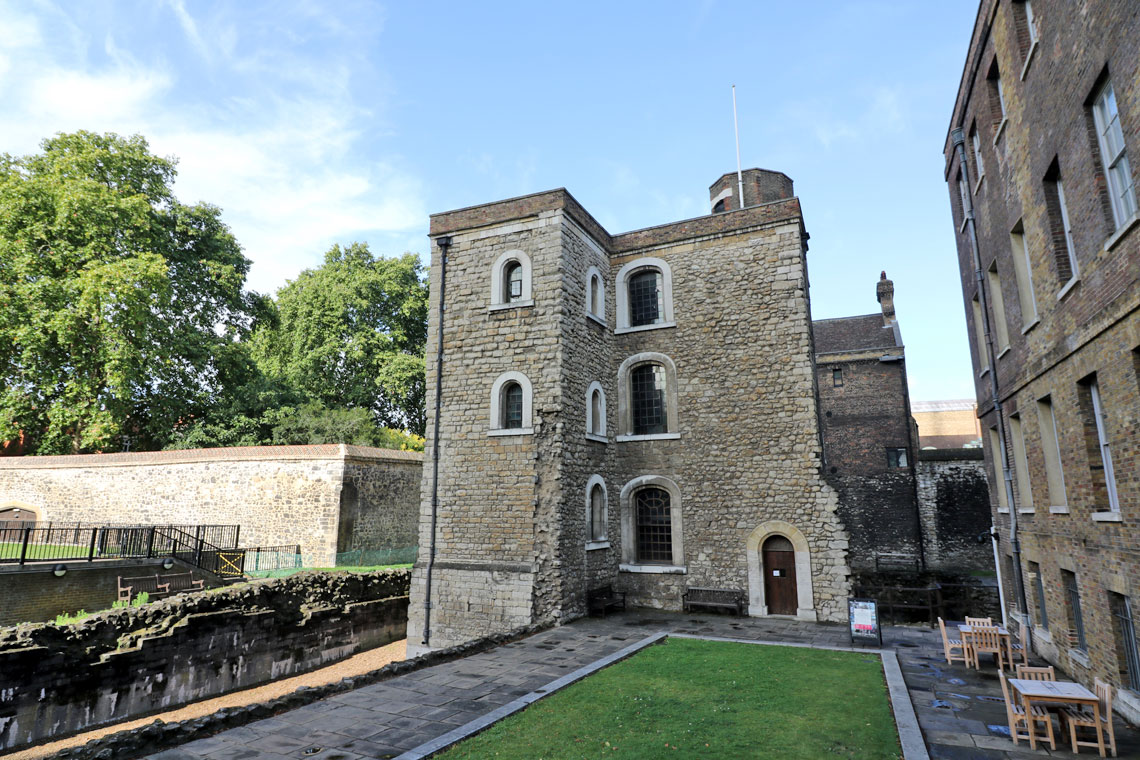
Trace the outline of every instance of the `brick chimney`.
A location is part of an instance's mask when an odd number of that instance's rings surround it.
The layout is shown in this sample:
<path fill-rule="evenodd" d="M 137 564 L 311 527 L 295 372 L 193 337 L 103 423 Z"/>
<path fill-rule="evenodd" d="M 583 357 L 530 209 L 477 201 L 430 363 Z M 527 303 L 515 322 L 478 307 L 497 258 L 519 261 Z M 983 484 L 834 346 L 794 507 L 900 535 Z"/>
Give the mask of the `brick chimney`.
<path fill-rule="evenodd" d="M 881 305 L 884 323 L 884 326 L 889 326 L 895 323 L 896 319 L 893 299 L 894 293 L 893 282 L 887 278 L 885 271 L 882 271 L 880 279 L 877 284 L 876 289 L 877 300 Z"/>

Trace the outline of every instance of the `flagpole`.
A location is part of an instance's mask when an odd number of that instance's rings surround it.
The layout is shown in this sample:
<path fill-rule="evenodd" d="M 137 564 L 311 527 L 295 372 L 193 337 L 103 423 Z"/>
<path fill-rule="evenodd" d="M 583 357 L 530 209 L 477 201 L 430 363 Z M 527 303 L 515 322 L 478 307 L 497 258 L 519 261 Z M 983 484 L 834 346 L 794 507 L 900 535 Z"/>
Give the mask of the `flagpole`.
<path fill-rule="evenodd" d="M 736 151 L 739 195 L 738 208 L 744 209 L 744 197 L 740 153 L 739 131 L 738 126 L 736 97 L 735 90 L 735 85 L 732 85 L 733 106 L 734 120 L 734 127 L 736 142 Z"/>

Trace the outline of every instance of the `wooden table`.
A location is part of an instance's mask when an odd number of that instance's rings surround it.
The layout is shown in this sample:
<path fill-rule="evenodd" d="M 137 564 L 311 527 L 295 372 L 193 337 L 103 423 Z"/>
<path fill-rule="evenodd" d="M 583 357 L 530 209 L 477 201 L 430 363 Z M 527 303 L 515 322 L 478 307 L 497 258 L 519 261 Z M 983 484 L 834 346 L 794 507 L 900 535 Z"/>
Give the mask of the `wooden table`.
<path fill-rule="evenodd" d="M 999 637 L 1005 646 L 1007 655 L 1007 660 L 1010 664 L 1012 672 L 1013 669 L 1013 657 L 1012 638 L 1010 632 L 1005 628 L 1001 626 L 991 626 L 997 628 Z M 969 646 L 970 635 L 973 630 L 973 626 L 964 624 L 958 626 L 965 647 Z"/>
<path fill-rule="evenodd" d="M 1009 679 L 1008 683 L 1021 698 L 1026 717 L 1032 714 L 1031 707 L 1034 703 L 1054 705 L 1063 704 L 1086 705 L 1093 707 L 1096 726 L 1098 747 L 1101 757 L 1105 757 L 1105 748 L 1102 723 L 1100 717 L 1100 704 L 1096 695 L 1081 684 L 1067 681 L 1042 681 L 1022 679 Z M 1031 749 L 1036 749 L 1035 722 L 1027 719 L 1029 739 Z"/>

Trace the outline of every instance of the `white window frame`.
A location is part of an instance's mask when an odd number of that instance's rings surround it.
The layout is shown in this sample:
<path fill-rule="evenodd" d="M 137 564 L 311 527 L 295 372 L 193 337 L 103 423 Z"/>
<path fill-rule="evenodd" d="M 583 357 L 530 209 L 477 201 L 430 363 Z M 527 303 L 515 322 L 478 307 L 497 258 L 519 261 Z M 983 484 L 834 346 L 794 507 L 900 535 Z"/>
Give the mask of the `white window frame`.
<path fill-rule="evenodd" d="M 490 310 L 496 310 L 529 307 L 533 306 L 532 277 L 532 267 L 530 258 L 524 251 L 515 249 L 506 251 L 497 258 L 492 266 L 491 277 L 491 287 Z M 519 300 L 508 301 L 504 298 L 505 290 L 505 276 L 507 268 L 513 262 L 518 262 L 522 268 L 522 291 Z"/>
<path fill-rule="evenodd" d="M 1001 118 L 1003 122 L 1007 119 L 1007 112 L 1004 97 L 1004 87 L 1001 75 L 1000 70 L 995 78 L 996 87 L 998 95 L 1001 114 Z"/>
<path fill-rule="evenodd" d="M 1119 110 L 1112 82 L 1107 80 L 1094 99 L 1092 107 L 1098 142 L 1109 192 L 1116 230 L 1122 229 L 1137 213 L 1137 202 L 1135 192 L 1135 183 L 1128 158 L 1120 120 Z M 1114 151 L 1110 141 L 1119 140 L 1118 149 Z M 1109 102 L 1113 107 L 1113 112 L 1109 113 Z"/>
<path fill-rule="evenodd" d="M 586 273 L 586 310 L 587 316 L 606 326 L 606 305 L 605 280 L 600 269 L 595 266 L 590 266 Z M 596 294 L 593 288 L 594 278 L 597 277 L 598 288 Z"/>
<path fill-rule="evenodd" d="M 1091 397 L 1099 447 L 1104 469 L 1104 474 L 1109 502 L 1109 511 L 1113 513 L 1120 513 L 1120 508 L 1110 447 L 1106 431 L 1107 424 L 1104 418 L 1097 377 L 1094 375 L 1089 382 L 1089 388 Z"/>
<path fill-rule="evenodd" d="M 621 538 L 622 560 L 618 571 L 637 573 L 661 573 L 670 574 L 687 572 L 684 560 L 684 550 L 682 530 L 683 525 L 680 490 L 674 481 L 659 475 L 644 475 L 627 482 L 621 490 L 619 499 L 621 512 Z M 670 510 L 672 557 L 672 564 L 637 564 L 636 541 L 637 527 L 632 495 L 642 487 L 658 487 L 668 492 L 670 496 Z"/>
<path fill-rule="evenodd" d="M 959 230 L 964 229 L 968 219 L 968 190 L 964 172 L 960 169 L 957 176 L 957 180 L 960 196 L 962 219 Z"/>
<path fill-rule="evenodd" d="M 1045 461 L 1050 505 L 1050 512 L 1063 513 L 1068 512 L 1063 466 L 1054 408 L 1052 402 L 1051 396 L 1045 396 L 1037 401 L 1037 415 L 1043 453 Z"/>
<path fill-rule="evenodd" d="M 1011 250 L 1015 266 L 1015 275 L 1017 279 L 1019 301 L 1021 309 L 1022 325 L 1022 333 L 1027 332 L 1030 327 L 1038 322 L 1038 314 L 1032 275 L 1032 266 L 1027 238 L 1021 221 L 1010 234 Z"/>
<path fill-rule="evenodd" d="M 606 422 L 607 414 L 605 390 L 599 381 L 592 381 L 589 386 L 586 395 L 586 438 L 592 440 L 602 442 L 608 442 Z M 593 403 L 593 396 L 595 392 L 599 394 L 601 411 L 600 419 L 594 420 Z"/>
<path fill-rule="evenodd" d="M 998 497 L 998 513 L 1009 513 L 1008 495 L 1004 486 L 1003 453 L 1000 448 L 1001 440 L 996 426 L 989 428 L 989 436 L 992 462 L 995 475 L 994 482 Z"/>
<path fill-rule="evenodd" d="M 645 257 L 630 262 L 621 267 L 615 279 L 615 291 L 617 311 L 617 324 L 615 334 L 675 327 L 673 301 L 673 293 L 671 269 L 663 259 L 651 257 Z M 645 269 L 657 270 L 660 274 L 662 283 L 662 310 L 660 321 L 647 325 L 631 326 L 630 307 L 628 293 L 628 282 L 631 276 Z"/>
<path fill-rule="evenodd" d="M 493 383 L 490 396 L 489 436 L 512 436 L 533 434 L 533 423 L 532 419 L 533 403 L 533 395 L 531 383 L 524 373 L 516 371 L 509 371 L 500 375 Z M 504 386 L 511 381 L 519 383 L 523 393 L 522 426 L 518 428 L 502 428 L 502 395 Z"/>
<path fill-rule="evenodd" d="M 1036 26 L 1036 21 L 1030 0 L 1023 0 L 1027 23 L 1027 27 L 1029 35 L 1031 47 L 1038 43 L 1038 32 Z"/>
<path fill-rule="evenodd" d="M 976 169 L 978 176 L 975 184 L 975 188 L 979 187 L 985 175 L 985 170 L 984 161 L 981 152 L 981 144 L 979 132 L 976 123 L 972 127 L 970 136 L 974 154 Z"/>
<path fill-rule="evenodd" d="M 983 374 L 990 369 L 989 352 L 985 337 L 985 331 L 984 316 L 979 295 L 976 294 L 971 300 L 971 306 L 975 330 L 975 338 L 977 346 L 978 362 L 980 367 L 979 375 Z"/>
<path fill-rule="evenodd" d="M 585 491 L 585 515 L 586 537 L 585 546 L 587 551 L 610 548 L 610 541 L 608 535 L 608 492 L 604 478 L 600 475 L 594 474 L 588 479 Z M 603 501 L 602 518 L 603 537 L 599 539 L 593 539 L 590 530 L 592 523 L 592 497 L 595 487 L 601 487 Z"/>
<path fill-rule="evenodd" d="M 1069 282 L 1062 289 L 1062 293 L 1067 292 L 1066 287 L 1078 279 L 1080 270 L 1078 264 L 1070 219 L 1067 209 L 1062 177 L 1058 177 L 1055 181 L 1066 245 L 1072 276 Z"/>
<path fill-rule="evenodd" d="M 680 435 L 677 414 L 677 379 L 676 366 L 668 356 L 654 352 L 642 352 L 629 357 L 620 365 L 618 373 L 618 434 L 615 438 L 618 442 L 679 439 Z M 666 423 L 667 433 L 633 434 L 631 389 L 630 376 L 634 368 L 645 364 L 657 364 L 664 367 L 666 378 Z"/>
<path fill-rule="evenodd" d="M 1027 458 L 1024 430 L 1020 413 L 1014 413 L 1009 416 L 1011 437 L 1014 456 L 1014 472 L 1017 483 L 1017 495 L 1019 502 L 1019 512 L 1031 514 L 1034 510 L 1034 505 Z"/>
<path fill-rule="evenodd" d="M 990 304 L 993 314 L 993 325 L 995 336 L 997 340 L 997 350 L 999 359 L 1010 347 L 1010 342 L 1007 316 L 1003 297 L 1000 271 L 995 258 L 987 270 L 987 283 L 990 288 Z"/>

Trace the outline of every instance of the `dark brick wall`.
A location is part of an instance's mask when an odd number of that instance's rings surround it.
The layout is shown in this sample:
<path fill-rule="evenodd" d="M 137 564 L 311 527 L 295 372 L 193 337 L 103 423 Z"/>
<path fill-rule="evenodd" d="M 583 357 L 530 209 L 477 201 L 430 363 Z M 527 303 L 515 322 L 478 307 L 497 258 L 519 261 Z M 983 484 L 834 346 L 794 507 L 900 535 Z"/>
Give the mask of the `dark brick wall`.
<path fill-rule="evenodd" d="M 922 516 L 927 566 L 930 570 L 954 571 L 977 570 L 994 572 L 992 546 L 988 538 L 979 544 L 978 536 L 989 531 L 991 521 L 988 486 L 981 449 L 948 449 L 919 452 L 916 468 L 920 512 Z"/>

